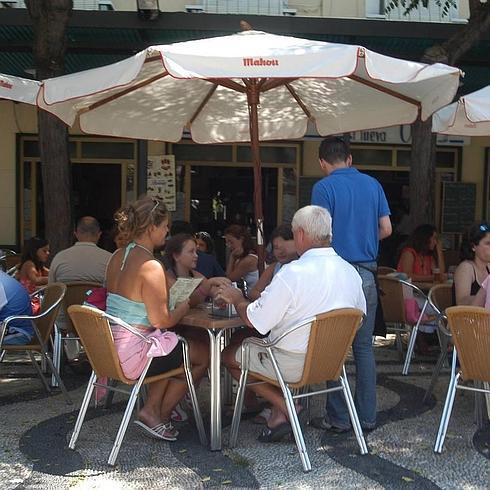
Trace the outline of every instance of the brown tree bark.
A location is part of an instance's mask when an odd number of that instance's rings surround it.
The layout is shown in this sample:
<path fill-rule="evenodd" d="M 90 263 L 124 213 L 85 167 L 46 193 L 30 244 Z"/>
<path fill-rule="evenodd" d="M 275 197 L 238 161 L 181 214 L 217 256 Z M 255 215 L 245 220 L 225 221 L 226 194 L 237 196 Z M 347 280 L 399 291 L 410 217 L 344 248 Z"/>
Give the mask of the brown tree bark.
<path fill-rule="evenodd" d="M 67 126 L 57 118 L 45 111 L 38 110 L 38 126 L 44 202 L 45 236 L 49 242 L 53 257 L 56 252 L 70 246 L 72 229 L 71 174 Z M 64 71 L 64 57 L 67 45 L 66 34 L 66 28 L 71 15 L 73 4 L 73 0 L 26 0 L 26 6 L 33 23 L 34 41 L 33 49 L 36 72 L 36 78 L 40 80 L 61 75 Z"/>
<path fill-rule="evenodd" d="M 435 208 L 434 204 L 435 186 L 435 160 L 436 138 L 431 132 L 432 118 L 425 122 L 417 121 L 412 125 L 412 138 L 411 169 L 409 181 L 410 189 L 410 217 L 412 228 L 424 223 L 435 224 Z M 451 38 L 440 45 L 436 45 L 427 49 L 423 56 L 421 61 L 425 63 L 435 63 L 439 62 L 452 65 L 456 65 L 464 54 L 479 41 L 481 34 L 490 29 L 490 2 L 482 3 L 478 0 L 469 0 L 470 16 L 468 23 L 463 27 Z"/>

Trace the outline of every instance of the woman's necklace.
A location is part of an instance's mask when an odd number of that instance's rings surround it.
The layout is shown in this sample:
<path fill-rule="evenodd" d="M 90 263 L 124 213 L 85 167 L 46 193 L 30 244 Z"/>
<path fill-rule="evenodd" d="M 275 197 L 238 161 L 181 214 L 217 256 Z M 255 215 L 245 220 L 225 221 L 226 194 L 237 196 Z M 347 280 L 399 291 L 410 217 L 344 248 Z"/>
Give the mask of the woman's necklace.
<path fill-rule="evenodd" d="M 483 281 L 487 276 L 488 274 L 487 265 L 485 264 L 480 268 L 478 263 L 474 262 L 475 268 L 475 274 L 477 283 L 481 285 Z M 483 278 L 483 280 L 479 279 Z"/>
<path fill-rule="evenodd" d="M 134 242 L 136 246 L 137 246 L 143 249 L 144 250 L 153 257 L 154 256 L 153 252 L 144 246 L 138 243 Z"/>

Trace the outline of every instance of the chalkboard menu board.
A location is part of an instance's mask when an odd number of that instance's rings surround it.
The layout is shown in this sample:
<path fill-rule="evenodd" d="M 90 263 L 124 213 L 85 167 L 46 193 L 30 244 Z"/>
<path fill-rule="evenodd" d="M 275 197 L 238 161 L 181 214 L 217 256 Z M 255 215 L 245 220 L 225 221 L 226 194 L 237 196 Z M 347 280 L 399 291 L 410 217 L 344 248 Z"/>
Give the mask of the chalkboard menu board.
<path fill-rule="evenodd" d="M 299 184 L 298 209 L 307 205 L 311 205 L 311 195 L 312 189 L 314 184 L 322 178 L 320 177 L 299 177 Z"/>
<path fill-rule="evenodd" d="M 474 223 L 475 219 L 476 197 L 476 184 L 472 183 L 450 182 L 443 182 L 443 195 L 442 218 L 441 231 L 444 233 L 462 233 Z"/>

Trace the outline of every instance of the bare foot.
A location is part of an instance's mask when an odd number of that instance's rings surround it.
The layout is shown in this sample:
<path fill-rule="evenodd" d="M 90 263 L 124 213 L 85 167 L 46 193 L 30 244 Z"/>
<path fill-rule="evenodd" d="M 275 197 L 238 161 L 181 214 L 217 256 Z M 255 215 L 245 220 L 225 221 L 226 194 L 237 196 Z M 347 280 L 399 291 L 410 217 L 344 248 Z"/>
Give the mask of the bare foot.
<path fill-rule="evenodd" d="M 138 420 L 142 421 L 144 424 L 150 427 L 154 427 L 162 422 L 160 419 L 160 417 L 153 413 L 149 411 L 144 407 L 138 412 L 137 416 Z"/>

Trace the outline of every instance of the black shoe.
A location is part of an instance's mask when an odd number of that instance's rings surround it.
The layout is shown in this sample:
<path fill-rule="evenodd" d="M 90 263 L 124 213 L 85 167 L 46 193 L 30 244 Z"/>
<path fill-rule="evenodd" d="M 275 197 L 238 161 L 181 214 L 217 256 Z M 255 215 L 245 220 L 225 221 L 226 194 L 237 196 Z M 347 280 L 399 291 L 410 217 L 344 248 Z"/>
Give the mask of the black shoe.
<path fill-rule="evenodd" d="M 315 417 L 317 418 L 313 418 L 310 422 L 311 423 L 309 424 L 315 428 L 338 434 L 349 432 L 352 428 L 342 428 L 334 426 L 328 422 L 326 421 L 324 417 Z"/>
<path fill-rule="evenodd" d="M 283 423 L 274 428 L 270 428 L 267 426 L 263 429 L 262 433 L 257 437 L 260 442 L 267 443 L 278 442 L 291 433 L 293 432 L 291 426 L 288 421 Z"/>

